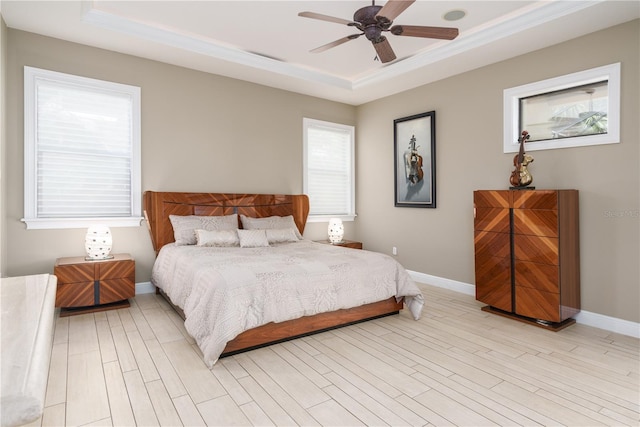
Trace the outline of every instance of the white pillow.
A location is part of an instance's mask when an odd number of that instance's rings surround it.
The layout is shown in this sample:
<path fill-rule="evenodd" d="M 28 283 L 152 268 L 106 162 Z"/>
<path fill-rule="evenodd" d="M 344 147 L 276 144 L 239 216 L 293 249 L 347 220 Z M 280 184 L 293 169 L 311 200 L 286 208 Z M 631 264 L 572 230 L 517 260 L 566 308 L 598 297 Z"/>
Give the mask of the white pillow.
<path fill-rule="evenodd" d="M 269 246 L 265 230 L 247 230 L 239 229 L 237 230 L 240 242 L 240 246 L 244 248 L 261 247 L 265 247 Z"/>
<path fill-rule="evenodd" d="M 295 233 L 294 229 L 290 228 L 285 228 L 283 229 L 269 229 L 265 230 L 266 232 L 267 239 L 270 244 L 277 243 L 290 242 L 294 242 L 299 240 Z"/>
<path fill-rule="evenodd" d="M 293 229 L 296 236 L 300 240 L 303 238 L 296 225 L 292 215 L 286 216 L 274 216 L 262 218 L 258 218 L 248 217 L 241 214 L 240 216 L 242 223 L 243 229 L 282 229 L 289 228 Z"/>
<path fill-rule="evenodd" d="M 196 245 L 199 246 L 227 247 L 232 246 L 239 246 L 240 243 L 237 231 L 235 230 L 206 230 L 198 229 L 195 230 L 197 242 Z"/>
<path fill-rule="evenodd" d="M 195 231 L 197 229 L 201 229 L 210 231 L 215 230 L 235 230 L 238 226 L 237 214 L 222 216 L 197 216 L 193 215 L 187 216 L 170 215 L 169 217 L 174 231 L 174 238 L 177 245 L 195 245 L 197 242 Z"/>

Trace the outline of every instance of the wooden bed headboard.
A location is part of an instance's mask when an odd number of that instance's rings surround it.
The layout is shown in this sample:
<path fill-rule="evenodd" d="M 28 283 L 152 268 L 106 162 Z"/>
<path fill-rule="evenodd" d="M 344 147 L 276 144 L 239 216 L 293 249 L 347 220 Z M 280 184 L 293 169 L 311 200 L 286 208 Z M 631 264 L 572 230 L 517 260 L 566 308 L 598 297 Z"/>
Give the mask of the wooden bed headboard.
<path fill-rule="evenodd" d="M 251 194 L 216 193 L 163 192 L 146 191 L 143 198 L 144 208 L 144 214 L 150 231 L 152 243 L 157 254 L 164 245 L 175 241 L 173 229 L 168 215 L 176 215 L 185 216 L 189 215 L 212 216 L 230 215 L 235 213 L 253 217 L 285 216 L 292 215 L 299 231 L 303 233 L 309 211 L 309 201 L 307 195 Z"/>

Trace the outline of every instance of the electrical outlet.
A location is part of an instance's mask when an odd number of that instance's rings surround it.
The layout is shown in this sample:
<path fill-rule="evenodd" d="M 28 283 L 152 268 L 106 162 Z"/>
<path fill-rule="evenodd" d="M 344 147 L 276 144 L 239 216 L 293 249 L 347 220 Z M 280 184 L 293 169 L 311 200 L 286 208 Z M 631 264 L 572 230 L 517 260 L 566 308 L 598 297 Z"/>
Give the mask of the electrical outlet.
<path fill-rule="evenodd" d="M 392 253 L 393 255 L 397 255 L 397 247 L 394 246 L 392 249 Z"/>

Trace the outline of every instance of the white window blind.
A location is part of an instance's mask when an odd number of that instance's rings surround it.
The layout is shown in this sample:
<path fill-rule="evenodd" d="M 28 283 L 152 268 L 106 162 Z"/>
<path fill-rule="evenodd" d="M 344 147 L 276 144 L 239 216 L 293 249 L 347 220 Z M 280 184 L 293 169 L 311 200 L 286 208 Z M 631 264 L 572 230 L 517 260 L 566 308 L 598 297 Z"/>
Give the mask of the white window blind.
<path fill-rule="evenodd" d="M 305 144 L 304 189 L 310 200 L 310 219 L 321 220 L 332 217 L 339 217 L 346 220 L 352 220 L 355 215 L 354 190 L 354 127 L 310 119 L 304 119 L 303 123 Z"/>
<path fill-rule="evenodd" d="M 53 228 L 82 227 L 94 222 L 106 223 L 115 226 L 140 224 L 140 163 L 139 88 L 25 67 L 25 218 L 28 228 Z"/>

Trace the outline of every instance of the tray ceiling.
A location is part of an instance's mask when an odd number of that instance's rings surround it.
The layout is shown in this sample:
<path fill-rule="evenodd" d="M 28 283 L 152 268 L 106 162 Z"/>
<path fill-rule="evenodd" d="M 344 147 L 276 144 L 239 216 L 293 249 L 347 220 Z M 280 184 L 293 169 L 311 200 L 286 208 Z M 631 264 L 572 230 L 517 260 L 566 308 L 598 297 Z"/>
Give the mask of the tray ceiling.
<path fill-rule="evenodd" d="M 461 35 L 451 41 L 387 35 L 398 59 L 386 64 L 380 63 L 370 42 L 361 37 L 321 53 L 310 53 L 309 50 L 359 31 L 345 25 L 299 17 L 298 12 L 309 11 L 351 20 L 356 9 L 372 4 L 367 1 L 13 1 L 2 0 L 0 11 L 8 27 L 248 81 L 305 94 L 357 105 L 453 75 L 529 52 L 640 17 L 640 1 L 417 1 L 396 18 L 395 24 L 458 27 Z M 450 11 L 464 11 L 465 17 L 456 21 L 446 21 L 443 16 Z"/>

